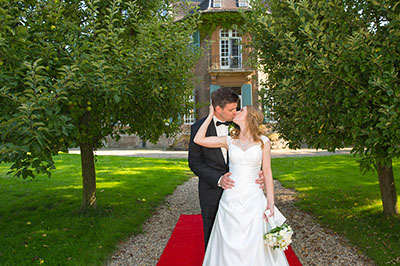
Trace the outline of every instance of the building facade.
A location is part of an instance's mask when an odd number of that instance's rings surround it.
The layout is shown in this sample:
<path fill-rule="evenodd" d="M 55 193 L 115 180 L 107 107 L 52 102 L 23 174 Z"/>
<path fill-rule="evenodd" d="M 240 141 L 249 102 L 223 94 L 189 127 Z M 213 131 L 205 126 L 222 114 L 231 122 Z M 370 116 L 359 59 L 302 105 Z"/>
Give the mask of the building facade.
<path fill-rule="evenodd" d="M 193 36 L 193 45 L 204 49 L 204 52 L 196 65 L 194 71 L 197 81 L 193 93 L 192 100 L 197 104 L 190 114 L 182 116 L 182 121 L 181 132 L 178 133 L 175 138 L 169 138 L 161 137 L 156 146 L 148 142 L 144 143 L 135 136 L 125 136 L 118 142 L 109 139 L 107 146 L 116 148 L 120 147 L 131 148 L 153 148 L 187 150 L 188 146 L 190 131 L 190 126 L 198 120 L 208 115 L 208 104 L 210 101 L 210 96 L 213 91 L 221 87 L 231 87 L 239 96 L 238 110 L 247 105 L 252 105 L 260 107 L 259 98 L 259 88 L 260 80 L 265 79 L 264 75 L 251 66 L 250 58 L 251 52 L 251 46 L 249 48 L 250 34 L 243 30 L 243 19 L 240 11 L 251 12 L 251 9 L 247 0 L 200 0 L 189 2 L 189 5 L 196 8 L 201 15 L 200 23 L 197 30 Z M 177 10 L 177 19 L 183 19 L 185 12 L 179 14 L 179 10 Z"/>
<path fill-rule="evenodd" d="M 251 12 L 251 8 L 247 0 L 201 0 L 192 2 L 197 8 L 201 15 L 201 23 L 193 38 L 194 45 L 198 46 L 205 49 L 203 55 L 196 65 L 194 71 L 198 81 L 194 89 L 193 98 L 197 105 L 196 109 L 189 116 L 185 116 L 181 134 L 179 138 L 175 143 L 180 143 L 180 147 L 187 147 L 187 145 L 181 143 L 188 143 L 189 139 L 188 135 L 190 131 L 188 127 L 196 121 L 208 115 L 208 104 L 210 101 L 210 96 L 213 91 L 221 87 L 231 87 L 239 96 L 238 110 L 247 105 L 252 105 L 262 109 L 259 99 L 259 94 L 261 81 L 266 79 L 265 74 L 259 71 L 253 66 L 251 61 L 252 49 L 250 45 L 251 35 L 245 31 L 243 26 L 244 20 L 241 12 Z M 267 120 L 263 126 L 264 134 L 268 136 L 271 141 L 271 147 L 274 149 L 280 149 L 285 148 L 286 142 L 279 138 L 279 135 L 271 131 L 273 121 Z"/>
<path fill-rule="evenodd" d="M 202 57 L 196 65 L 195 72 L 198 82 L 195 88 L 193 97 L 198 106 L 194 111 L 192 116 L 185 116 L 185 123 L 188 124 L 192 123 L 208 114 L 208 107 L 205 103 L 210 102 L 210 94 L 215 90 L 221 87 L 232 87 L 234 91 L 238 94 L 240 99 L 238 108 L 248 105 L 259 105 L 258 99 L 259 83 L 260 74 L 251 66 L 249 56 L 252 49 L 248 46 L 251 35 L 243 31 L 240 22 L 241 15 L 238 9 L 250 10 L 247 0 L 205 0 L 201 1 L 197 1 L 198 10 L 201 14 L 201 24 L 198 31 L 193 36 L 194 44 L 205 49 Z"/>

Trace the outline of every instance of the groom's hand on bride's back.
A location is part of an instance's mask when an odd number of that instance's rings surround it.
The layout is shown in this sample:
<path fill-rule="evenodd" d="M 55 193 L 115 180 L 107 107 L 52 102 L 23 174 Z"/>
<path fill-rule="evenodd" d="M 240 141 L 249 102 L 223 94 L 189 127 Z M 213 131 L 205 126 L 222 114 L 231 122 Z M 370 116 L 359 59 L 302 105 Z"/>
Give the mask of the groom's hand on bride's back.
<path fill-rule="evenodd" d="M 230 189 L 234 187 L 234 183 L 236 183 L 229 177 L 231 174 L 232 173 L 228 172 L 226 173 L 221 177 L 220 181 L 220 185 L 224 190 L 226 189 Z"/>
<path fill-rule="evenodd" d="M 264 177 L 263 172 L 261 169 L 259 172 L 259 176 L 258 180 L 257 178 L 255 182 L 260 185 L 260 188 L 263 189 L 264 187 Z"/>

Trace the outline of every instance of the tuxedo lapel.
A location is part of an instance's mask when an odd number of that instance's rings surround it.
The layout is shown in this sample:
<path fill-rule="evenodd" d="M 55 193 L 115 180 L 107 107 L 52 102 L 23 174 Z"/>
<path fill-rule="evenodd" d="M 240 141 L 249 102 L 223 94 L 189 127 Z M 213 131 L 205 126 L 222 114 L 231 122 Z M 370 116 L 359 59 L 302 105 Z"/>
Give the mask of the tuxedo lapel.
<path fill-rule="evenodd" d="M 225 165 L 226 163 L 223 156 L 221 149 L 222 148 L 217 148 L 213 149 L 215 152 L 216 157 L 219 161 L 222 164 L 220 165 Z M 216 128 L 214 122 L 212 121 L 209 126 L 207 132 L 207 136 L 217 136 Z"/>

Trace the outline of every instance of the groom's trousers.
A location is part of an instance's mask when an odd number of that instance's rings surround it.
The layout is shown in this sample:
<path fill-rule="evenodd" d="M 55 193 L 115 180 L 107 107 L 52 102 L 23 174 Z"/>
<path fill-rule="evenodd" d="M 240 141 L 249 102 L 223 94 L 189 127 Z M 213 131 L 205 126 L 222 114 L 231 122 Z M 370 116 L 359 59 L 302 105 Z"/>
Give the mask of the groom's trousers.
<path fill-rule="evenodd" d="M 206 250 L 211 233 L 212 229 L 215 219 L 218 208 L 218 205 L 216 206 L 211 205 L 203 203 L 201 205 L 201 211 L 203 222 L 204 237 L 205 249 Z"/>

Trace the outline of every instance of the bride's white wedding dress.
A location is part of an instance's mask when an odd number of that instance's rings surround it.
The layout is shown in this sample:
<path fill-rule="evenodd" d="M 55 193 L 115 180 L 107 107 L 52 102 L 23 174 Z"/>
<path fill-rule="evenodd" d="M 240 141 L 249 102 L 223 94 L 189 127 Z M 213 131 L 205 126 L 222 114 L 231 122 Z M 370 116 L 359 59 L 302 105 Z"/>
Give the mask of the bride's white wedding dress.
<path fill-rule="evenodd" d="M 255 182 L 258 177 L 262 161 L 262 154 L 261 145 L 256 145 L 244 150 L 232 143 L 232 140 L 228 135 L 229 169 L 232 174 L 230 178 L 234 180 L 235 184 L 234 188 L 225 190 L 222 195 L 203 263 L 203 265 L 216 266 L 231 266 L 236 265 L 245 266 L 258 265 L 256 266 L 269 265 L 288 265 L 284 252 L 278 248 L 274 250 L 263 243 L 264 223 L 263 214 L 266 209 L 267 204 L 267 200 L 263 192 Z M 269 141 L 267 137 L 262 136 L 261 140 L 265 143 Z M 275 206 L 275 216 L 281 215 Z"/>

